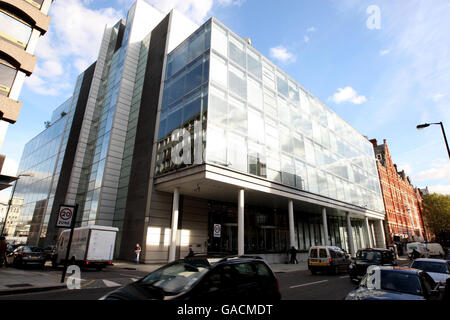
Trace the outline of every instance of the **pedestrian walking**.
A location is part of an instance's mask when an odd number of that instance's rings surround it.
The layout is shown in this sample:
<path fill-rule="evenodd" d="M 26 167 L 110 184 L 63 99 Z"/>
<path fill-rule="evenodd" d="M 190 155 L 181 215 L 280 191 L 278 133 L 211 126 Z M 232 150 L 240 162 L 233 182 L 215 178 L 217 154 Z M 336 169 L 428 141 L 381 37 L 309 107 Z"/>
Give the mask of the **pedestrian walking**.
<path fill-rule="evenodd" d="M 298 264 L 298 261 L 296 257 L 297 253 L 298 252 L 294 246 L 292 246 L 290 250 L 288 252 L 290 255 L 290 263 L 293 264 Z"/>
<path fill-rule="evenodd" d="M 7 243 L 5 238 L 6 237 L 2 236 L 0 238 L 0 267 L 2 267 L 4 262 L 6 258 Z"/>
<path fill-rule="evenodd" d="M 134 251 L 136 255 L 136 264 L 139 264 L 139 260 L 140 254 L 142 250 L 139 244 L 136 244 L 135 251 Z"/>

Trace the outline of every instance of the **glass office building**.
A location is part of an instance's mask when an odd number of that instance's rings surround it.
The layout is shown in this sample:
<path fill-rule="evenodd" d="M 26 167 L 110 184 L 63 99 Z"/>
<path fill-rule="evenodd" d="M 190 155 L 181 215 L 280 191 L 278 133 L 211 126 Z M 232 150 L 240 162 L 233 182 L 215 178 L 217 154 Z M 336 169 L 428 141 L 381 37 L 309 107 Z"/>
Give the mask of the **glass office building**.
<path fill-rule="evenodd" d="M 304 88 L 251 46 L 250 41 L 238 36 L 213 17 L 200 27 L 174 10 L 165 16 L 142 0 L 137 0 L 130 10 L 127 19 L 105 29 L 98 60 L 89 70 L 89 81 L 84 81 L 71 128 L 53 202 L 53 209 L 45 208 L 41 225 L 34 210 L 40 200 L 51 201 L 51 193 L 28 200 L 34 191 L 19 192 L 27 206 L 22 220 L 35 221 L 43 236 L 45 227 L 47 243 L 54 243 L 57 237 L 55 208 L 58 204 L 79 205 L 78 225 L 102 225 L 119 227 L 115 257 L 133 261 L 136 242 L 142 244 L 141 260 L 148 263 L 164 263 L 186 255 L 190 246 L 196 252 L 234 254 L 254 253 L 263 256 L 270 262 L 284 262 L 287 250 L 292 246 L 304 251 L 315 245 L 325 244 L 339 246 L 353 253 L 360 247 L 385 246 L 383 224 L 384 210 L 371 143 Z M 27 146 L 23 161 L 39 162 L 41 158 Z M 70 118 L 70 112 L 61 107 L 56 113 Z M 34 167 L 26 165 L 22 172 Z M 39 202 L 39 208 L 49 205 Z"/>
<path fill-rule="evenodd" d="M 288 188 L 293 192 L 318 195 L 326 202 L 330 199 L 353 206 L 361 212 L 371 212 L 380 219 L 384 216 L 384 208 L 376 165 L 371 143 L 329 108 L 269 60 L 251 46 L 250 41 L 239 37 L 213 17 L 168 55 L 158 137 L 155 172 L 156 177 L 161 177 L 167 181 L 171 174 L 183 172 L 200 165 L 211 165 Z M 290 247 L 287 209 L 245 205 L 245 252 L 259 253 L 284 252 Z M 238 247 L 236 222 L 238 213 L 235 203 L 211 201 L 209 217 L 209 231 L 216 223 L 223 227 L 220 240 L 210 236 L 208 246 L 211 251 L 235 253 Z M 296 213 L 294 232 L 296 247 L 305 250 L 314 245 L 325 244 L 323 222 L 321 215 Z M 348 244 L 348 232 L 345 214 L 328 215 L 328 244 L 341 246 L 350 251 Z M 375 238 L 371 220 L 366 227 L 364 213 L 350 218 L 353 242 L 357 248 L 369 246 L 369 237 Z M 180 139 L 180 128 L 190 133 L 191 141 L 187 141 L 186 136 Z M 181 157 L 183 161 L 174 161 L 174 152 Z M 201 124 L 202 131 L 195 130 L 195 123 Z M 221 207 L 222 215 L 216 211 L 217 207 Z"/>

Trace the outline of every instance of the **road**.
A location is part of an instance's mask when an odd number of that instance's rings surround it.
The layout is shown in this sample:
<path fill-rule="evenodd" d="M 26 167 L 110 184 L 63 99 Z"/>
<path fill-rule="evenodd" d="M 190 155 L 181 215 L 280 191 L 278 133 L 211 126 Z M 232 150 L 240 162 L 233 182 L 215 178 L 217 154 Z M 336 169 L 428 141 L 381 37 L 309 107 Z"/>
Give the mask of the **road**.
<path fill-rule="evenodd" d="M 106 269 L 100 272 L 93 270 L 82 271 L 82 288 L 79 290 L 57 290 L 37 293 L 19 294 L 7 296 L 1 296 L 0 300 L 96 300 L 122 285 L 125 285 L 145 275 L 147 273 L 134 270 L 114 269 Z M 323 274 L 311 275 L 309 271 L 295 271 L 297 272 L 276 273 L 278 278 L 283 300 L 341 300 L 356 286 L 349 279 L 346 274 L 330 275 Z"/>

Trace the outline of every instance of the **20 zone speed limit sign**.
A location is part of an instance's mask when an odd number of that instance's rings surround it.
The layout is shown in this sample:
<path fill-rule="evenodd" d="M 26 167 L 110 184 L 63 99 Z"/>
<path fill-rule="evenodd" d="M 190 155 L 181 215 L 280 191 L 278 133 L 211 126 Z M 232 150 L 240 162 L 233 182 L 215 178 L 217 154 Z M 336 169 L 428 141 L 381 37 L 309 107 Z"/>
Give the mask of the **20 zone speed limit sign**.
<path fill-rule="evenodd" d="M 61 206 L 59 210 L 58 215 L 57 223 L 56 227 L 69 228 L 72 226 L 72 222 L 74 213 L 75 207 L 71 206 Z"/>

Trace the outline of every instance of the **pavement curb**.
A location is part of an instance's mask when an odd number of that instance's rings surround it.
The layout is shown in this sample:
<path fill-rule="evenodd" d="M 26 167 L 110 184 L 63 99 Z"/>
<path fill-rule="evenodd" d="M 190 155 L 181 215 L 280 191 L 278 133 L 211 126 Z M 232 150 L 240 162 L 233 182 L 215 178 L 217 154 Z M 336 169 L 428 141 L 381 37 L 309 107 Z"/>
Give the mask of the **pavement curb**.
<path fill-rule="evenodd" d="M 59 285 L 43 287 L 31 287 L 15 289 L 7 290 L 0 290 L 0 296 L 12 295 L 19 294 L 24 294 L 28 293 L 41 292 L 55 290 L 60 289 L 67 288 L 66 284 L 61 284 Z"/>

